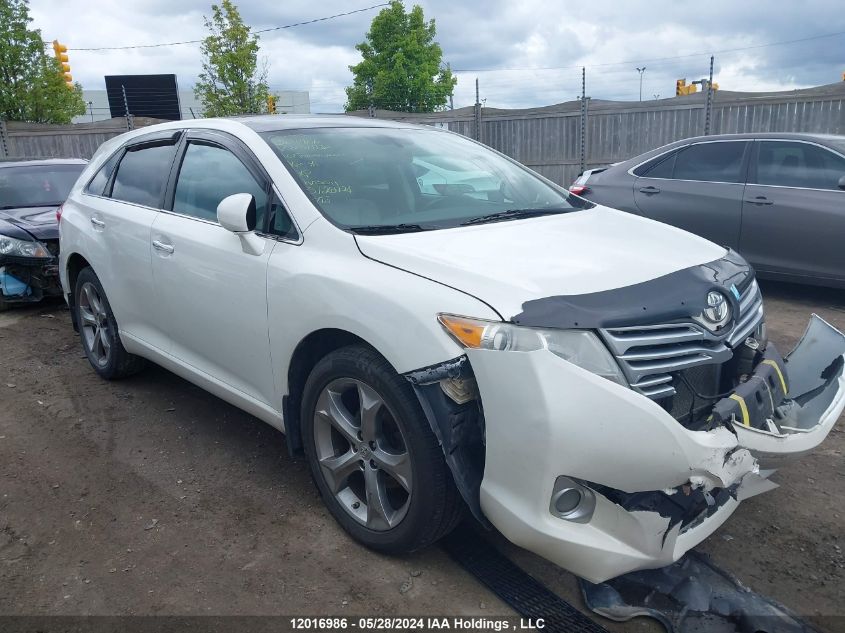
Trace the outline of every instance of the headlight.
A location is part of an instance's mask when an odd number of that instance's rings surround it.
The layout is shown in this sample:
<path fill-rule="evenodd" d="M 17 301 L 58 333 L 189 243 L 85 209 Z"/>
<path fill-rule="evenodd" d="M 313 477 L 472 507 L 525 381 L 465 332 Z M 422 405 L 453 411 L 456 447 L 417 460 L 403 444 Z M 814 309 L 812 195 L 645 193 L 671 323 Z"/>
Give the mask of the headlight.
<path fill-rule="evenodd" d="M 446 314 L 438 314 L 438 320 L 447 332 L 462 345 L 469 348 L 505 351 L 527 352 L 545 349 L 571 363 L 626 387 L 628 384 L 618 364 L 595 334 L 587 330 L 574 330 L 544 329 L 524 327 L 502 322 L 496 322 L 474 319 Z"/>
<path fill-rule="evenodd" d="M 0 254 L 5 255 L 41 258 L 49 258 L 53 256 L 42 243 L 34 241 L 29 241 L 21 240 L 0 234 Z"/>

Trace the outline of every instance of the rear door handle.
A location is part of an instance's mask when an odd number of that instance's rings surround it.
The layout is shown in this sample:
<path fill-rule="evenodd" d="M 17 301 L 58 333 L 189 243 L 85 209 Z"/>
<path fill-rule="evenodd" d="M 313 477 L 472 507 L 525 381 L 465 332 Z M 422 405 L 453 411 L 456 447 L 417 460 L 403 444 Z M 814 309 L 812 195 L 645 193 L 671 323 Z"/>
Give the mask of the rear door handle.
<path fill-rule="evenodd" d="M 745 199 L 746 204 L 747 203 L 759 205 L 772 205 L 773 201 L 768 200 L 765 196 L 758 196 L 751 199 Z"/>
<path fill-rule="evenodd" d="M 175 250 L 173 245 L 167 244 L 162 242 L 158 240 L 153 240 L 152 244 L 154 248 L 160 251 L 168 254 L 172 254 Z"/>
<path fill-rule="evenodd" d="M 652 186 L 647 186 L 639 189 L 640 192 L 648 195 L 660 193 L 660 189 L 656 187 Z"/>
<path fill-rule="evenodd" d="M 105 226 L 105 222 L 95 217 L 91 217 L 90 220 L 91 224 L 95 227 L 100 228 L 104 228 Z"/>

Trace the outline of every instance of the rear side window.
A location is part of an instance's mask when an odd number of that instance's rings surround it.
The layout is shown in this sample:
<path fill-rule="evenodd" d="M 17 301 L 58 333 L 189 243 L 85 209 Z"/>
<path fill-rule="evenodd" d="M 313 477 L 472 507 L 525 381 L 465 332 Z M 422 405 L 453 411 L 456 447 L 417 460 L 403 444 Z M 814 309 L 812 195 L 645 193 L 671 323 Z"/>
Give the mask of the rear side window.
<path fill-rule="evenodd" d="M 845 159 L 826 149 L 811 144 L 786 141 L 760 141 L 759 149 L 756 180 L 758 184 L 806 188 L 838 190 L 839 179 L 845 176 Z"/>
<path fill-rule="evenodd" d="M 164 191 L 176 149 L 173 143 L 154 145 L 144 145 L 128 148 L 117 168 L 111 194 L 114 199 L 160 209 Z"/>
<path fill-rule="evenodd" d="M 694 144 L 678 153 L 675 161 L 672 178 L 682 180 L 686 180 L 737 183 L 744 181 L 742 170 L 744 153 L 748 142 L 730 141 L 732 142 L 714 142 Z"/>
<path fill-rule="evenodd" d="M 117 152 L 107 160 L 97 172 L 86 188 L 86 193 L 99 196 L 103 195 L 106 186 L 116 165 L 119 158 L 120 152 Z"/>
<path fill-rule="evenodd" d="M 217 205 L 227 196 L 238 193 L 249 193 L 254 196 L 256 203 L 256 218 L 258 227 L 263 227 L 267 212 L 268 200 L 265 186 L 259 182 L 239 159 L 227 149 L 217 146 L 191 142 L 188 146 L 180 169 L 176 185 L 173 204 L 173 212 L 217 222 Z"/>

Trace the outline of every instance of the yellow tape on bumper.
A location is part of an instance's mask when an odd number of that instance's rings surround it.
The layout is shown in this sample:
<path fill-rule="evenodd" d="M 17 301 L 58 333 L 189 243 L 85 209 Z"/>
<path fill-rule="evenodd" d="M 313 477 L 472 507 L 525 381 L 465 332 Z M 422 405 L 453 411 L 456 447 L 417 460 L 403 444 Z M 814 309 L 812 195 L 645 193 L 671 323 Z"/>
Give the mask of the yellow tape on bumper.
<path fill-rule="evenodd" d="M 778 363 L 771 359 L 762 360 L 762 364 L 768 364 L 774 368 L 778 376 L 782 386 L 784 394 L 785 395 L 788 393 L 787 384 L 784 376 Z"/>
<path fill-rule="evenodd" d="M 742 424 L 746 426 L 750 426 L 750 419 L 748 409 L 746 404 L 743 398 L 737 394 L 733 394 L 728 397 L 738 402 L 739 404 L 742 416 Z"/>

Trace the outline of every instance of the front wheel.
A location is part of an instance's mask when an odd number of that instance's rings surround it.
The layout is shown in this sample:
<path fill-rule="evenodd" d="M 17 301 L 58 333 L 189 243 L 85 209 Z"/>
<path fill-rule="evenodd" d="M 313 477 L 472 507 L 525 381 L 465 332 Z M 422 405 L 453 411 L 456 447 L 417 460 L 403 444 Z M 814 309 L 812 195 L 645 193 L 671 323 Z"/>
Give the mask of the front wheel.
<path fill-rule="evenodd" d="M 127 352 L 120 341 L 118 326 L 103 288 L 97 276 L 91 268 L 87 267 L 80 272 L 76 282 L 74 294 L 74 308 L 76 312 L 76 318 L 84 351 L 93 369 L 103 378 L 109 380 L 122 378 L 138 372 L 144 365 L 144 359 Z"/>
<path fill-rule="evenodd" d="M 317 363 L 305 385 L 301 415 L 304 445 L 313 478 L 329 510 L 342 527 L 357 540 L 372 548 L 389 553 L 405 553 L 425 547 L 450 532 L 463 516 L 463 505 L 439 445 L 408 382 L 398 374 L 386 360 L 368 346 L 351 346 L 334 351 Z"/>

